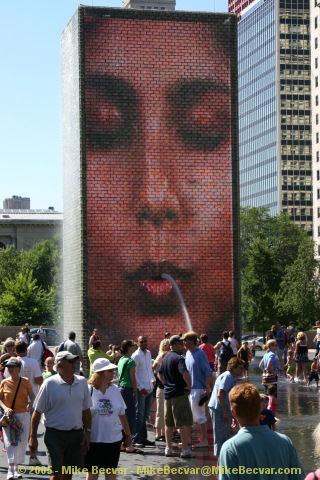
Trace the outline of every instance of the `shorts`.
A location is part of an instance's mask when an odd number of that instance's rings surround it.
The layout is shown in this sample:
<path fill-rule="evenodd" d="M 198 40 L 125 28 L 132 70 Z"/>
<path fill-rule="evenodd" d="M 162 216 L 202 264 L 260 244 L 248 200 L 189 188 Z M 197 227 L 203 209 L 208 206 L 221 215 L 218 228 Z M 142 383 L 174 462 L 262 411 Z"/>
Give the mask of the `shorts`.
<path fill-rule="evenodd" d="M 83 468 L 84 458 L 84 451 L 82 443 L 83 443 L 84 434 L 83 429 L 78 430 L 64 431 L 48 427 L 46 427 L 44 438 L 44 441 L 48 451 L 48 457 L 49 459 L 48 464 L 52 466 L 52 470 L 59 473 L 62 473 L 62 467 L 72 466 L 76 467 Z"/>
<path fill-rule="evenodd" d="M 194 423 L 199 424 L 203 424 L 207 422 L 207 418 L 205 412 L 205 405 L 199 406 L 199 401 L 201 396 L 204 392 L 204 389 L 192 389 L 190 394 L 189 397 L 190 405 L 192 413 Z"/>
<path fill-rule="evenodd" d="M 85 457 L 85 467 L 90 472 L 92 471 L 92 467 L 105 468 L 117 468 L 120 456 L 121 441 L 110 443 L 90 443 L 90 449 L 87 453 Z"/>
<path fill-rule="evenodd" d="M 283 358 L 284 354 L 284 349 L 277 348 L 277 352 L 276 354 L 278 358 Z"/>
<path fill-rule="evenodd" d="M 169 399 L 165 399 L 165 425 L 168 427 L 193 426 L 193 418 L 189 401 L 188 394 L 184 393 L 183 395 Z"/>

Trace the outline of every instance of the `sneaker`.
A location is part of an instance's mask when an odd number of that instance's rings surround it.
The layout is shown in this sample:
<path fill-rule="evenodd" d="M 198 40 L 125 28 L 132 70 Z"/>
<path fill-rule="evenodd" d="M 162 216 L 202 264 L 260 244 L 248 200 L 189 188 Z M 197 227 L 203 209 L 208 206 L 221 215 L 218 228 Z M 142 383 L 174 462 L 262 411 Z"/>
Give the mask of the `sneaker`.
<path fill-rule="evenodd" d="M 180 456 L 180 458 L 191 458 L 196 457 L 196 453 L 191 451 L 190 449 L 182 449 Z"/>
<path fill-rule="evenodd" d="M 208 445 L 208 441 L 204 440 L 206 441 L 200 441 L 193 445 L 192 448 L 202 448 L 210 446 Z"/>
<path fill-rule="evenodd" d="M 29 462 L 29 466 L 42 466 L 42 465 L 41 461 L 36 457 L 38 456 L 33 456 L 35 457 L 30 457 Z"/>
<path fill-rule="evenodd" d="M 14 480 L 14 472 L 10 469 L 12 468 L 9 468 L 7 474 L 7 480 Z"/>
<path fill-rule="evenodd" d="M 20 479 L 22 478 L 22 474 L 19 472 L 18 468 L 15 468 L 14 471 L 14 479 Z"/>
<path fill-rule="evenodd" d="M 173 456 L 173 450 L 171 448 L 167 448 L 166 446 L 165 451 L 165 455 L 166 457 L 170 457 Z"/>

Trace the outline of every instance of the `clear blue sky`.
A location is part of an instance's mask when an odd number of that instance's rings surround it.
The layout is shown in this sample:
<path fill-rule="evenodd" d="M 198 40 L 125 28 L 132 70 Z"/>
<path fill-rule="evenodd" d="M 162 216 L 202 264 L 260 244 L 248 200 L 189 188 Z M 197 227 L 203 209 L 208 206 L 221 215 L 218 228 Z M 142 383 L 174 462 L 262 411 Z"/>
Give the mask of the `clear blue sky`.
<path fill-rule="evenodd" d="M 0 57 L 1 68 L 0 89 L 0 209 L 4 199 L 16 195 L 31 198 L 31 208 L 39 209 L 53 206 L 57 210 L 63 211 L 62 192 L 61 98 L 61 64 L 60 45 L 61 33 L 79 5 L 79 1 L 71 0 L 14 0 L 1 2 Z M 227 11 L 227 0 L 176 0 L 176 10 L 203 11 Z M 90 6 L 100 6 L 121 7 L 122 0 L 89 0 L 86 4 Z"/>

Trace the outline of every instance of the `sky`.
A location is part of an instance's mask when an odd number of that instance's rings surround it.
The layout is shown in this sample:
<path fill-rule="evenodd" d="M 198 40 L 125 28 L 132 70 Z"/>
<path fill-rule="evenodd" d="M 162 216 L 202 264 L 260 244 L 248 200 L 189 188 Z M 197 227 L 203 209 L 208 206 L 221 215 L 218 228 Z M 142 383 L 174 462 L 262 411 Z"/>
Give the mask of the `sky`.
<path fill-rule="evenodd" d="M 62 147 L 61 122 L 62 118 L 61 103 L 61 33 L 79 6 L 79 1 L 69 0 L 21 0 L 9 1 L 1 0 L 0 59 L 1 70 L 0 83 L 0 209 L 4 199 L 16 195 L 30 198 L 32 209 L 47 209 L 50 205 L 58 211 L 63 211 L 62 188 Z M 227 0 L 176 0 L 176 10 L 219 12 L 227 12 Z M 122 0 L 89 0 L 82 5 L 97 6 L 122 7 Z"/>

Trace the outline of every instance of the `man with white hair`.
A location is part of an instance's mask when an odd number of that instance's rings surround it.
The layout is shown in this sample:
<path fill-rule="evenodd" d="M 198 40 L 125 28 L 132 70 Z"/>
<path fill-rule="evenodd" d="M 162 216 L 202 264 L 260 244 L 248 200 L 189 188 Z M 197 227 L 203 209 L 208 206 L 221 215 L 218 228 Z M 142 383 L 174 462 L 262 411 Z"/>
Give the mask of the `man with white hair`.
<path fill-rule="evenodd" d="M 74 374 L 78 357 L 67 351 L 57 352 L 55 363 L 58 374 L 50 377 L 43 384 L 34 403 L 34 411 L 31 421 L 31 426 L 29 444 L 30 449 L 36 449 L 38 445 L 37 436 L 38 426 L 43 413 L 46 430 L 44 439 L 49 455 L 49 465 L 53 468 L 49 480 L 68 480 L 72 479 L 72 473 L 63 473 L 63 468 L 72 467 L 83 468 L 83 444 L 89 450 L 91 427 L 91 414 L 90 409 L 92 402 L 86 379 Z"/>

